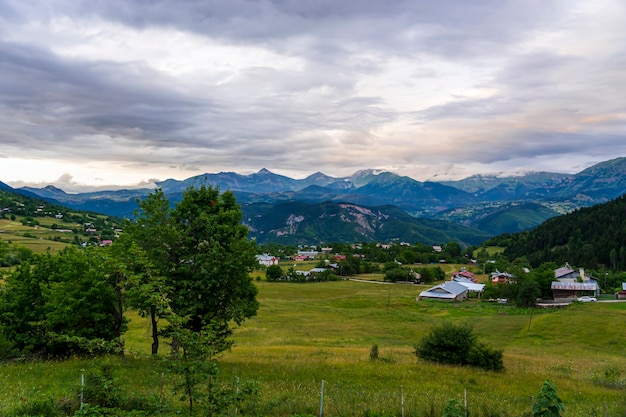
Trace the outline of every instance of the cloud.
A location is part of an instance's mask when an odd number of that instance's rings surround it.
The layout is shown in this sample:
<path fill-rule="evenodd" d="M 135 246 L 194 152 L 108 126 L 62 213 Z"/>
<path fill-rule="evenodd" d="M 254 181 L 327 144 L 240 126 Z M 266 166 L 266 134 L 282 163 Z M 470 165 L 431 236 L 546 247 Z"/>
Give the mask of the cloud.
<path fill-rule="evenodd" d="M 4 160 L 52 161 L 71 168 L 74 182 L 99 184 L 127 177 L 126 185 L 174 175 L 190 175 L 221 170 L 253 172 L 264 166 L 276 172 L 303 176 L 319 170 L 332 175 L 347 175 L 360 168 L 384 168 L 423 177 L 435 167 L 451 171 L 533 167 L 566 154 L 580 166 L 623 154 L 626 113 L 622 93 L 626 88 L 626 16 L 626 5 L 616 0 L 582 1 L 494 0 L 433 2 L 405 0 L 349 0 L 343 1 L 253 0 L 162 1 L 134 0 L 55 1 L 54 6 L 38 1 L 9 0 L 0 4 L 0 127 Z M 19 180 L 14 171 L 0 167 L 0 180 Z"/>

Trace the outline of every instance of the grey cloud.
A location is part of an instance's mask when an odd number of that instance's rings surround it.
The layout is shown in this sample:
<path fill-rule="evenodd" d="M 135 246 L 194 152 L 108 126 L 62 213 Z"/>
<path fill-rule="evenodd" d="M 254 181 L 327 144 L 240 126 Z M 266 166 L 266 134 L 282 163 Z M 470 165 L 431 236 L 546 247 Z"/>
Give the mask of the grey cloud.
<path fill-rule="evenodd" d="M 176 0 L 151 1 L 137 0 L 96 0 L 88 2 L 65 1 L 55 2 L 55 9 L 37 11 L 44 21 L 59 12 L 78 17 L 96 16 L 139 28 L 158 26 L 171 27 L 189 30 L 214 38 L 240 42 L 270 45 L 274 48 L 288 48 L 288 40 L 306 36 L 312 37 L 309 51 L 299 51 L 305 55 L 311 54 L 319 59 L 326 54 L 337 57 L 350 51 L 349 44 L 357 44 L 389 54 L 398 48 L 415 53 L 429 52 L 444 56 L 471 56 L 497 54 L 499 49 L 526 36 L 544 25 L 554 25 L 558 18 L 576 7 L 571 1 L 504 0 L 484 0 L 477 2 L 454 0 L 443 2 L 400 0 L 390 0 L 383 2 L 377 0 L 313 1 L 286 0 L 264 1 L 236 0 L 186 1 Z"/>
<path fill-rule="evenodd" d="M 184 126 L 184 120 L 198 104 L 197 100 L 182 96 L 152 83 L 160 75 L 138 65 L 133 68 L 105 62 L 89 63 L 64 60 L 46 51 L 25 45 L 0 42 L 0 75 L 4 81 L 0 89 L 0 104 L 6 113 L 18 114 L 32 126 L 41 126 L 47 129 L 67 129 L 75 134 L 106 133 L 113 135 L 125 135 L 142 139 L 169 138 Z M 203 105 L 208 107 L 208 102 L 204 100 Z"/>
<path fill-rule="evenodd" d="M 428 163 L 432 155 L 445 162 L 440 137 L 428 138 L 428 133 L 443 129 L 462 144 L 450 145 L 474 161 L 487 163 L 583 150 L 594 153 L 623 150 L 623 92 L 626 88 L 626 48 L 618 42 L 611 55 L 601 56 L 559 52 L 559 45 L 531 48 L 524 44 L 566 23 L 580 2 L 524 0 L 453 0 L 442 2 L 403 0 L 310 0 L 209 0 L 205 1 L 97 0 L 86 2 L 59 0 L 48 6 L 36 1 L 0 1 L 0 133 L 4 146 L 50 149 L 61 141 L 68 152 L 84 157 L 109 158 L 129 164 L 156 161 L 169 165 L 203 167 L 211 163 L 259 168 L 263 165 L 302 170 L 303 165 L 315 167 L 312 171 L 335 167 L 359 169 L 370 163 Z M 198 35 L 223 47 L 252 46 L 298 62 L 297 66 L 258 63 L 226 73 L 222 84 L 166 75 L 141 60 L 123 63 L 62 57 L 43 39 L 36 45 L 9 41 L 8 33 L 39 24 L 43 34 L 62 17 L 97 26 L 99 20 L 138 29 L 176 29 Z M 412 102 L 399 107 L 377 87 L 390 83 L 408 86 L 445 83 L 438 78 L 452 65 L 461 76 L 479 71 L 482 65 L 490 65 L 473 84 L 460 86 L 458 96 L 438 96 L 422 102 L 419 93 L 398 99 Z M 393 157 L 379 151 L 420 141 L 437 142 L 427 157 L 415 146 Z M 378 137 L 376 131 L 401 119 L 415 121 L 401 136 Z M 398 79 L 385 79 L 387 67 L 398 61 L 416 63 Z M 362 93 L 366 79 L 375 79 L 376 86 Z M 486 92 L 479 98 L 463 91 L 475 88 Z M 418 112 L 409 112 L 432 102 L 440 103 Z M 81 143 L 91 137 L 99 143 Z"/>

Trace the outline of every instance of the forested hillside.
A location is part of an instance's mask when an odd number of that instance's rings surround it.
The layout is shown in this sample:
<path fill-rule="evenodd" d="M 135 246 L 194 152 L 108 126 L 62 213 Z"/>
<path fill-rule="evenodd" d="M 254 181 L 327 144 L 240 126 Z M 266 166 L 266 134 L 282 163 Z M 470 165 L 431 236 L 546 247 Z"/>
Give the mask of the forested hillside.
<path fill-rule="evenodd" d="M 614 269 L 623 269 L 626 265 L 626 195 L 606 203 L 586 208 L 582 208 L 563 216 L 553 218 L 545 222 L 533 230 L 500 237 L 506 241 L 507 247 L 504 254 L 510 259 L 526 256 L 532 266 L 537 266 L 542 263 L 551 261 L 560 265 L 566 262 L 590 268 L 596 268 L 604 266 Z"/>

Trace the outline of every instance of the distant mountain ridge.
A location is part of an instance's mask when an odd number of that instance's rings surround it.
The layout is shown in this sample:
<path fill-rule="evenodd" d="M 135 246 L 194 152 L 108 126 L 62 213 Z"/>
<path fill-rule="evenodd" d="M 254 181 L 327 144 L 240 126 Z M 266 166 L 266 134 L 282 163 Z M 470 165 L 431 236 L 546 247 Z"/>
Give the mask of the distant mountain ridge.
<path fill-rule="evenodd" d="M 459 181 L 434 182 L 430 181 L 422 182 L 386 171 L 370 169 L 359 171 L 348 177 L 336 178 L 317 172 L 303 179 L 294 179 L 273 173 L 265 168 L 253 174 L 245 175 L 234 172 L 207 173 L 182 180 L 170 179 L 156 183 L 171 201 L 177 202 L 186 188 L 206 184 L 233 191 L 245 212 L 253 204 L 261 204 L 269 210 L 273 206 L 291 202 L 303 202 L 308 204 L 345 203 L 366 207 L 377 207 L 393 205 L 413 217 L 447 220 L 493 235 L 504 232 L 514 232 L 534 227 L 549 218 L 575 209 L 609 201 L 626 193 L 626 157 L 622 157 L 597 164 L 576 174 L 563 174 L 547 172 L 535 172 L 517 176 L 476 175 Z M 39 196 L 44 199 L 76 209 L 100 212 L 121 217 L 131 217 L 138 200 L 149 194 L 151 189 L 122 190 L 69 194 L 53 186 L 41 188 L 22 187 L 16 190 L 21 193 Z"/>
<path fill-rule="evenodd" d="M 394 206 L 365 207 L 349 203 L 328 202 L 316 204 L 294 201 L 273 205 L 252 213 L 256 210 L 244 208 L 244 222 L 250 229 L 249 235 L 261 243 L 270 242 L 288 244 L 305 244 L 313 242 L 344 242 L 383 241 L 398 240 L 404 242 L 419 242 L 432 245 L 444 242 L 455 241 L 467 245 L 477 245 L 489 237 L 486 233 L 442 220 L 420 219 L 412 217 Z"/>

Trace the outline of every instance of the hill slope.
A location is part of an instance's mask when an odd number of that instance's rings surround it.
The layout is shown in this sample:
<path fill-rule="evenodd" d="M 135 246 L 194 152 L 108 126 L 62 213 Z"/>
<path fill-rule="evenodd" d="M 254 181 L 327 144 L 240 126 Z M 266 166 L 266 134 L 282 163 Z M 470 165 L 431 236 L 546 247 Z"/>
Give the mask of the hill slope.
<path fill-rule="evenodd" d="M 350 203 L 327 202 L 319 204 L 313 204 L 301 202 L 288 202 L 275 205 L 252 205 L 244 207 L 244 222 L 250 229 L 250 235 L 260 243 L 273 242 L 288 244 L 338 242 L 388 241 L 395 239 L 411 243 L 436 244 L 452 241 L 456 241 L 463 244 L 478 244 L 490 236 L 485 233 L 444 221 L 414 218 L 393 206 L 365 207 Z"/>
<path fill-rule="evenodd" d="M 536 266 L 544 262 L 552 261 L 561 264 L 568 262 L 582 266 L 595 268 L 601 265 L 624 268 L 626 261 L 625 257 L 626 233 L 626 196 L 622 196 L 609 202 L 586 208 L 579 209 L 571 213 L 550 219 L 532 230 L 511 235 L 505 253 L 510 259 L 527 256 L 532 265 Z"/>

